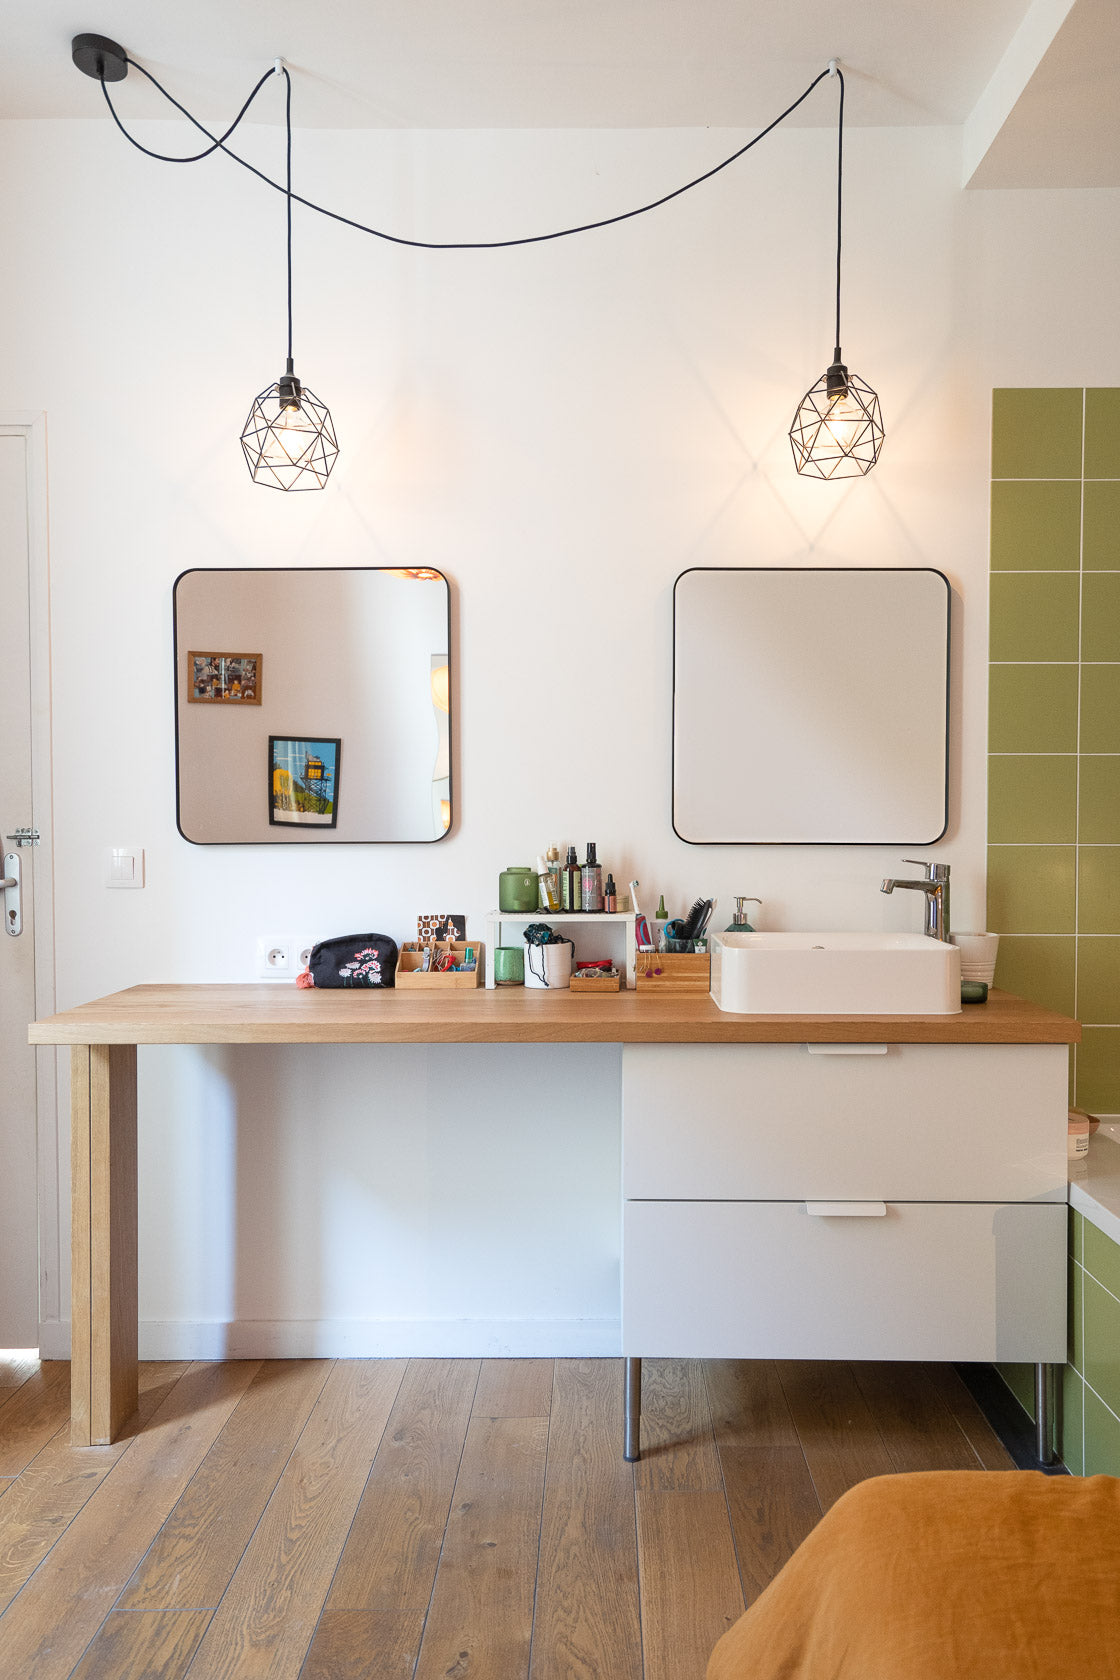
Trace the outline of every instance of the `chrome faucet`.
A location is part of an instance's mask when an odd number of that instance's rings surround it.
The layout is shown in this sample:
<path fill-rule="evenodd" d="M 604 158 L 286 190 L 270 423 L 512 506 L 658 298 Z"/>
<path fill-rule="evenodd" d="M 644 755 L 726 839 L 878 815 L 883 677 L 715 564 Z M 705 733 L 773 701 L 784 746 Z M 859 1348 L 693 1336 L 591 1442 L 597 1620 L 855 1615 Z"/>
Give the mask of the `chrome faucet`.
<path fill-rule="evenodd" d="M 899 879 L 887 878 L 882 881 L 881 892 L 889 894 L 896 888 L 919 890 L 925 894 L 924 935 L 947 942 L 950 938 L 950 866 L 946 864 L 927 863 L 922 860 L 904 859 L 928 871 L 925 879 Z"/>

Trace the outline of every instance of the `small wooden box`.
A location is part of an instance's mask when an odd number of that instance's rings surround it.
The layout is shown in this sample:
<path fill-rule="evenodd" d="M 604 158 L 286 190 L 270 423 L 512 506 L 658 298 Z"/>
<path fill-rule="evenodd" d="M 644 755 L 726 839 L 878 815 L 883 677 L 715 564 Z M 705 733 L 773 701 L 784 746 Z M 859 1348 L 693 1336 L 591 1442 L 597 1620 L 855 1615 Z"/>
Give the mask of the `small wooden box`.
<path fill-rule="evenodd" d="M 483 983 L 485 966 L 485 949 L 483 944 L 471 940 L 455 941 L 432 941 L 430 947 L 414 942 L 407 943 L 400 948 L 395 978 L 396 988 L 442 990 L 475 988 Z M 456 972 L 422 971 L 425 949 L 430 948 L 434 954 L 450 951 L 457 963 L 462 961 L 468 946 L 473 950 L 475 965 L 474 972 Z"/>
<path fill-rule="evenodd" d="M 687 953 L 659 953 L 638 951 L 636 961 L 636 982 L 638 991 L 683 992 L 707 992 L 710 988 L 710 956 L 709 952 Z"/>
<path fill-rule="evenodd" d="M 599 971 L 592 970 L 584 974 L 574 971 L 570 980 L 569 989 L 573 992 L 582 994 L 619 992 L 623 980 L 621 974 L 606 976 Z"/>

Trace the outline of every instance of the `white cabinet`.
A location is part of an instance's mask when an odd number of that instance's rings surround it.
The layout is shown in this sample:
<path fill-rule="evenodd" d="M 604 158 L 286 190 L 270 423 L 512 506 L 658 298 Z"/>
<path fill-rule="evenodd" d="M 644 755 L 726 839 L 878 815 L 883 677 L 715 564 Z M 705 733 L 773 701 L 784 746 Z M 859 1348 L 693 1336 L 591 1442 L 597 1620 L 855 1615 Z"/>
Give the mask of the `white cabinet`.
<path fill-rule="evenodd" d="M 1054 1205 L 888 1201 L 881 1216 L 809 1212 L 804 1201 L 627 1202 L 623 1226 L 623 1350 L 634 1356 L 857 1359 L 1058 1361 L 1065 1357 L 1065 1207 Z"/>
<path fill-rule="evenodd" d="M 758 1044 L 711 1046 L 626 1045 L 623 1052 L 623 1347 L 625 1355 L 1056 1361 L 1065 1358 L 1065 1247 L 1067 1051 L 1064 1045 L 934 1045 L 844 1046 Z"/>

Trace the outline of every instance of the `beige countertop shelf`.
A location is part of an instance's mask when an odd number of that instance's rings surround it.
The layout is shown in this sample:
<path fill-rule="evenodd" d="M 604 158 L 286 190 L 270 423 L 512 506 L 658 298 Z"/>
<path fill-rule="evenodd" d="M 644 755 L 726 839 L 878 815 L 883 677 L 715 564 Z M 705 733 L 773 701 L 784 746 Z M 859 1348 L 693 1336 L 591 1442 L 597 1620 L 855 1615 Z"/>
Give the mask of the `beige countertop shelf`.
<path fill-rule="evenodd" d="M 115 1045 L 282 1043 L 828 1043 L 1069 1044 L 1081 1041 L 1078 1022 L 1003 992 L 993 990 L 986 1004 L 965 1006 L 959 1014 L 928 1016 L 746 1016 L 721 1012 L 709 995 L 648 996 L 631 990 L 582 998 L 569 992 L 517 988 L 481 989 L 438 995 L 392 990 L 301 990 L 286 984 L 156 984 L 135 986 L 32 1024 L 29 1039 L 34 1044 Z"/>

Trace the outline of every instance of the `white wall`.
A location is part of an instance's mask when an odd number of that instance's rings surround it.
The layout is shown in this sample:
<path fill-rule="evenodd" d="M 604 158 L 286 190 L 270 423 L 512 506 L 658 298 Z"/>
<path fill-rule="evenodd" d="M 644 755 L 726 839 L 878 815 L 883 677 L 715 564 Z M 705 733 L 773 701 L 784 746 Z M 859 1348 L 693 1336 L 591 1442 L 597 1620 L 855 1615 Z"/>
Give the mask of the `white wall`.
<path fill-rule="evenodd" d="M 785 434 L 797 400 L 830 359 L 834 135 L 817 129 L 774 135 L 734 168 L 654 215 L 569 241 L 495 253 L 410 253 L 296 211 L 295 368 L 334 413 L 343 453 L 325 494 L 287 497 L 251 486 L 236 439 L 251 397 L 284 366 L 283 203 L 225 160 L 177 170 L 142 159 L 102 122 L 0 125 L 6 260 L 0 270 L 5 404 L 48 412 L 50 454 L 59 1006 L 143 980 L 248 980 L 256 935 L 377 928 L 404 939 L 423 910 L 464 910 L 478 936 L 501 869 L 558 842 L 596 840 L 605 865 L 677 910 L 698 894 L 761 896 L 763 926 L 913 926 L 914 905 L 877 891 L 897 852 L 880 848 L 690 848 L 670 830 L 671 589 L 677 573 L 693 564 L 897 564 L 941 567 L 956 591 L 951 829 L 936 855 L 952 863 L 956 925 L 983 925 L 987 424 L 992 383 L 1120 383 L 1111 301 L 1117 257 L 1117 194 L 961 194 L 959 131 L 848 130 L 844 352 L 880 392 L 889 438 L 870 479 L 829 486 L 795 477 Z M 251 1351 L 610 1351 L 617 1335 L 617 1052 L 527 1048 L 301 1054 L 169 1050 L 142 1053 L 142 1314 L 149 1355 L 235 1347 Z M 437 566 L 452 579 L 459 797 L 454 832 L 436 847 L 192 848 L 174 830 L 170 588 L 185 567 L 271 564 Z M 296 190 L 416 237 L 498 238 L 615 212 L 678 184 L 742 143 L 738 133 L 678 132 L 296 134 Z M 102 856 L 113 843 L 146 847 L 149 885 L 138 894 L 106 891 Z M 256 128 L 245 139 L 256 161 L 280 168 L 281 136 Z M 143 138 L 168 150 L 188 144 L 181 129 L 150 124 Z"/>

